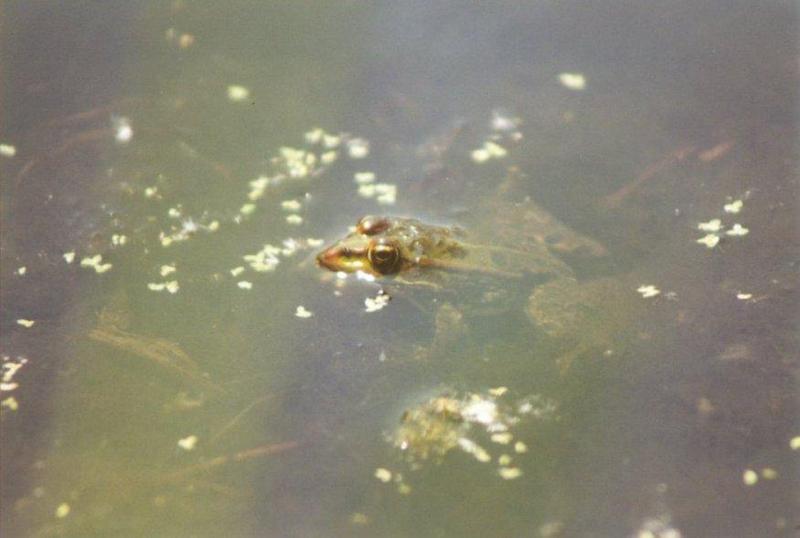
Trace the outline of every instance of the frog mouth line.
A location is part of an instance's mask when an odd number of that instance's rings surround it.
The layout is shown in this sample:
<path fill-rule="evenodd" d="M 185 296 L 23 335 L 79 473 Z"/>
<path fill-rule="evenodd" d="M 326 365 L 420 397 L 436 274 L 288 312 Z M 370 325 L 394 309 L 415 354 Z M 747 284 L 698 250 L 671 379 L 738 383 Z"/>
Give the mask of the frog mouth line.
<path fill-rule="evenodd" d="M 319 266 L 334 272 L 344 271 L 349 272 L 354 272 L 358 270 L 363 270 L 364 266 L 363 262 L 356 260 L 343 262 L 343 256 L 340 247 L 333 246 L 326 249 L 319 253 L 316 257 L 316 261 Z"/>

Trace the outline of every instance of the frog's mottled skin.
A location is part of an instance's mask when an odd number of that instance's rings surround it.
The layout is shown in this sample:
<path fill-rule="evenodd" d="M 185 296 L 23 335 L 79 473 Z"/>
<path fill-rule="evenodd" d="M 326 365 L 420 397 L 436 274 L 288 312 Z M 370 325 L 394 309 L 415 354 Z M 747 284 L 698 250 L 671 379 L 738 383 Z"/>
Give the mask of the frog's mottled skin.
<path fill-rule="evenodd" d="M 525 274 L 547 274 L 555 276 L 572 276 L 572 270 L 558 258 L 552 255 L 544 245 L 535 243 L 519 249 L 511 245 L 473 242 L 466 232 L 460 228 L 426 224 L 416 219 L 385 216 L 366 216 L 359 220 L 354 231 L 321 252 L 317 257 L 319 265 L 333 271 L 352 272 L 361 271 L 379 277 L 398 277 L 403 282 L 436 284 L 448 280 L 442 273 L 468 275 L 484 275 L 503 278 L 519 278 Z"/>
<path fill-rule="evenodd" d="M 401 283 L 423 285 L 447 290 L 467 282 L 492 278 L 501 284 L 481 287 L 480 301 L 481 306 L 513 303 L 503 293 L 502 280 L 534 275 L 540 280 L 530 297 L 526 308 L 529 319 L 547 336 L 562 342 L 574 335 L 575 350 L 562 360 L 562 366 L 568 365 L 573 356 L 598 345 L 604 345 L 607 339 L 593 317 L 587 318 L 585 305 L 593 304 L 591 294 L 599 291 L 578 281 L 570 267 L 554 253 L 583 253 L 594 256 L 606 254 L 602 245 L 571 230 L 528 198 L 511 201 L 502 197 L 492 201 L 482 218 L 493 226 L 479 226 L 477 231 L 467 231 L 460 228 L 427 224 L 415 219 L 384 216 L 367 216 L 358 221 L 354 231 L 321 252 L 317 258 L 319 265 L 333 271 L 353 272 L 360 271 Z M 464 332 L 462 311 L 449 303 L 442 302 L 436 317 L 436 334 L 432 349 L 446 347 Z M 429 356 L 430 349 L 417 356 Z M 500 193 L 509 187 L 505 182 Z"/>
<path fill-rule="evenodd" d="M 317 260 L 320 265 L 334 271 L 354 272 L 360 271 L 377 276 L 391 276 L 430 267 L 446 268 L 450 266 L 459 267 L 468 254 L 467 249 L 459 238 L 459 230 L 447 227 L 428 225 L 414 219 L 394 217 L 382 217 L 368 216 L 359 220 L 354 231 L 319 254 Z"/>

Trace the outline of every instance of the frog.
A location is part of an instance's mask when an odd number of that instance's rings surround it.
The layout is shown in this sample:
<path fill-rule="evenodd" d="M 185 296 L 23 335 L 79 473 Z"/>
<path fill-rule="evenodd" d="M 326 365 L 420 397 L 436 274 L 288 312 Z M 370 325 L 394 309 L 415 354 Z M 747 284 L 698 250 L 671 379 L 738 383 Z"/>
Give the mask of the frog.
<path fill-rule="evenodd" d="M 396 290 L 409 287 L 426 289 L 428 296 L 436 297 L 432 342 L 418 346 L 416 357 L 425 358 L 451 347 L 469 335 L 470 318 L 475 328 L 487 316 L 521 313 L 532 325 L 537 335 L 551 343 L 562 371 L 566 371 L 576 357 L 601 348 L 605 352 L 614 347 L 614 334 L 625 326 L 627 306 L 611 315 L 603 311 L 625 294 L 622 281 L 607 277 L 587 281 L 580 278 L 572 266 L 573 260 L 592 261 L 608 258 L 608 251 L 603 244 L 562 222 L 525 192 L 531 183 L 520 167 L 509 165 L 497 184 L 488 179 L 476 185 L 478 205 L 456 220 L 459 224 L 399 215 L 367 215 L 358 220 L 351 231 L 319 252 L 316 258 L 318 266 L 329 271 L 349 273 L 361 272 Z"/>
<path fill-rule="evenodd" d="M 506 311 L 508 306 L 520 302 L 508 296 L 507 288 L 516 289 L 519 281 L 527 280 L 535 282 L 526 305 L 521 305 L 530 321 L 550 340 L 567 342 L 580 324 L 580 315 L 586 311 L 581 306 L 586 296 L 594 293 L 593 286 L 583 287 L 571 267 L 553 252 L 586 251 L 595 256 L 606 254 L 601 245 L 562 225 L 530 200 L 515 204 L 515 209 L 527 226 L 509 226 L 519 232 L 530 231 L 531 226 L 551 230 L 526 234 L 524 240 L 514 237 L 515 244 L 502 241 L 491 244 L 478 233 L 471 233 L 459 226 L 427 223 L 412 217 L 368 215 L 358 220 L 353 230 L 321 251 L 316 258 L 319 266 L 330 271 L 349 273 L 361 272 L 395 288 L 420 287 L 449 298 L 439 301 L 433 325 L 434 336 L 431 344 L 418 346 L 415 352 L 417 358 L 427 358 L 463 339 L 468 330 L 465 313 L 474 318 Z M 574 357 L 592 347 L 578 339 L 572 350 L 559 360 L 562 370 L 568 369 Z M 588 335 L 602 334 L 602 330 L 583 332 Z M 506 210 L 502 213 L 507 216 L 513 213 Z M 510 286 L 503 282 L 514 281 Z"/>

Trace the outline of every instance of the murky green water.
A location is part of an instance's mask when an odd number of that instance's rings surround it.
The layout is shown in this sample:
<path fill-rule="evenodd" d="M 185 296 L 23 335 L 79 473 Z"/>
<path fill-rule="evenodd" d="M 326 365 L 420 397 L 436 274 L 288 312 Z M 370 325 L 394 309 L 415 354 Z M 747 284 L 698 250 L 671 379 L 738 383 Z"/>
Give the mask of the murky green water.
<path fill-rule="evenodd" d="M 141 5 L 6 4 L 2 21 L 3 106 L 0 127 L 2 358 L 2 536 L 792 536 L 798 527 L 797 306 L 797 12 L 791 4 L 662 3 L 649 5 L 564 3 L 467 7 L 459 3 L 175 3 Z M 488 244 L 547 249 L 576 279 L 565 291 L 543 274 L 498 279 L 484 274 L 424 288 L 338 277 L 315 266 L 314 255 L 366 214 L 395 214 L 464 227 Z M 559 239 L 573 235 L 597 241 L 608 253 L 558 252 Z M 442 450 L 438 458 L 402 444 L 419 433 Z M 366 302 L 384 288 L 392 300 L 374 313 Z M 539 238 L 525 224 L 555 218 Z M 530 294 L 551 288 L 557 291 L 534 304 Z"/>

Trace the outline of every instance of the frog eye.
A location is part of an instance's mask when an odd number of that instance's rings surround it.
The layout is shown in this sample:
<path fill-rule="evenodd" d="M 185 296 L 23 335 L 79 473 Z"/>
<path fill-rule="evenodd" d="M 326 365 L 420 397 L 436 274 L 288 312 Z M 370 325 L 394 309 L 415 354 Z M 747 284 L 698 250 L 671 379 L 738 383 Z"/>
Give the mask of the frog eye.
<path fill-rule="evenodd" d="M 374 269 L 381 274 L 385 275 L 399 272 L 401 259 L 400 252 L 396 244 L 387 240 L 381 240 L 374 243 L 369 247 L 367 255 L 369 261 Z"/>
<path fill-rule="evenodd" d="M 358 223 L 356 227 L 358 232 L 365 235 L 375 235 L 383 232 L 390 227 L 390 223 L 388 219 L 382 217 L 370 216 L 364 216 Z"/>

